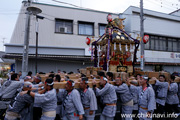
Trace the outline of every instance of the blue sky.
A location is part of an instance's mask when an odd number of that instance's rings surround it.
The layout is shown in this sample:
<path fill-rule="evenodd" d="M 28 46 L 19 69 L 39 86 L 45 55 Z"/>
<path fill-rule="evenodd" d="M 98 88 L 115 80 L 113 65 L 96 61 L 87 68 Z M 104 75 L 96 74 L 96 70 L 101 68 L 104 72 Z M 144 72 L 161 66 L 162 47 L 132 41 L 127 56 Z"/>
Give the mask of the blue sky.
<path fill-rule="evenodd" d="M 3 38 L 5 38 L 5 43 L 9 43 L 12 34 L 14 29 L 20 8 L 21 8 L 22 0 L 0 0 L 0 51 L 4 50 L 3 45 Z M 58 1 L 70 3 L 79 6 L 92 9 L 104 11 L 117 13 L 121 13 L 130 6 L 130 5 L 139 7 L 139 4 L 140 0 L 56 0 Z M 144 0 L 144 8 L 160 12 L 169 13 L 177 9 L 178 8 L 180 8 L 180 0 Z M 54 2 L 51 0 L 33 0 L 43 3 L 47 3 L 51 4 L 64 5 L 56 2 Z"/>

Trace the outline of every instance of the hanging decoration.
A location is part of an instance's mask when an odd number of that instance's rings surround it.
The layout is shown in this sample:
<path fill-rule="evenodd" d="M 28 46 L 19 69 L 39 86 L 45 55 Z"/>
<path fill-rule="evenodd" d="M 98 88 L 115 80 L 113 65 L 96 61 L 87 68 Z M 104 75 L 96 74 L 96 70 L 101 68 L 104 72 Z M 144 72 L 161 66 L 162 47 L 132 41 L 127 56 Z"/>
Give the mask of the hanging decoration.
<path fill-rule="evenodd" d="M 143 40 L 144 44 L 146 44 L 149 40 L 149 35 L 144 35 Z"/>
<path fill-rule="evenodd" d="M 91 40 L 88 36 L 86 39 L 86 43 L 88 46 L 91 42 Z"/>
<path fill-rule="evenodd" d="M 93 45 L 91 45 L 91 60 L 93 60 Z"/>
<path fill-rule="evenodd" d="M 110 22 L 112 22 L 112 15 L 109 13 L 107 17 L 107 21 Z"/>

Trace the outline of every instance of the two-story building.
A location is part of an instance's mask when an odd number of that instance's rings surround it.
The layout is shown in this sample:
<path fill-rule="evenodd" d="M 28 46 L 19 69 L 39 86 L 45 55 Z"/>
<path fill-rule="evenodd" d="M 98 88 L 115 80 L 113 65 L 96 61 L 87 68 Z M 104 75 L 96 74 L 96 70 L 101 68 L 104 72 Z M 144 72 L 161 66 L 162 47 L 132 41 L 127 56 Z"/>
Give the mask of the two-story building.
<path fill-rule="evenodd" d="M 75 8 L 53 5 L 38 3 L 32 3 L 32 6 L 40 8 L 42 12 L 40 15 L 44 17 L 44 20 L 39 20 L 38 61 L 38 71 L 41 72 L 57 71 L 59 69 L 67 71 L 67 72 L 72 71 L 76 72 L 77 68 L 84 68 L 88 66 L 93 66 L 93 63 L 90 58 L 90 47 L 85 42 L 88 35 L 91 39 L 92 35 L 97 40 L 104 32 L 105 27 L 107 23 L 106 19 L 108 12 L 97 11 L 89 9 L 85 9 Z M 158 71 L 161 70 L 165 70 L 170 72 L 179 71 L 180 69 L 179 64 L 180 66 L 180 31 L 180 18 L 177 11 L 173 13 L 169 14 L 162 13 L 144 9 L 144 32 L 150 36 L 149 42 L 145 46 L 145 70 L 154 70 Z M 9 44 L 5 44 L 6 48 L 6 55 L 3 57 L 15 59 L 15 68 L 16 72 L 21 70 L 23 47 L 24 41 L 25 27 L 26 13 L 25 15 L 26 7 L 23 3 L 13 34 L 11 40 Z M 131 6 L 121 14 L 112 14 L 113 18 L 120 17 L 125 17 L 126 19 L 124 22 L 126 32 L 131 33 L 132 37 L 136 38 L 137 34 L 140 34 L 140 9 L 136 7 Z M 31 16 L 30 32 L 29 47 L 29 70 L 35 73 L 35 56 L 36 40 L 35 25 L 36 21 L 35 16 Z M 140 67 L 140 53 L 138 50 L 138 61 L 135 66 Z"/>
<path fill-rule="evenodd" d="M 145 72 L 146 70 L 153 71 L 151 70 L 159 71 L 163 70 L 171 72 L 171 73 L 175 71 L 180 71 L 180 66 L 179 68 L 180 62 L 180 30 L 180 16 L 178 16 L 178 11 L 176 11 L 170 14 L 167 14 L 149 10 L 144 9 L 144 34 L 145 34 L 150 36 L 149 41 L 145 46 Z M 137 34 L 140 34 L 140 8 L 131 6 L 129 8 L 125 10 L 121 17 L 126 17 L 125 24 L 125 29 L 129 34 L 130 32 L 134 38 Z M 139 50 L 137 54 L 138 59 L 137 62 L 138 60 L 137 66 L 139 66 L 140 62 L 140 52 Z"/>
<path fill-rule="evenodd" d="M 84 68 L 88 66 L 93 66 L 93 61 L 91 61 L 91 54 L 90 47 L 86 43 L 86 37 L 92 38 L 94 35 L 94 39 L 98 39 L 100 35 L 104 34 L 105 25 L 106 27 L 107 22 L 106 18 L 108 14 L 107 12 L 98 11 L 87 9 L 74 8 L 54 5 L 38 3 L 32 3 L 31 6 L 39 8 L 42 10 L 42 13 L 38 15 L 45 17 L 43 20 L 38 20 L 39 25 L 38 40 L 38 59 L 37 63 L 38 67 L 37 67 L 39 72 L 48 72 L 52 71 L 57 72 L 58 68 L 62 71 L 71 72 L 69 71 L 77 72 L 77 69 Z M 20 71 L 22 67 L 22 58 L 24 39 L 25 29 L 26 13 L 26 7 L 23 2 L 21 10 L 11 39 L 9 44 L 5 44 L 6 48 L 6 53 L 5 58 L 14 58 L 16 62 L 16 67 L 15 65 L 16 72 Z M 35 16 L 31 15 L 30 31 L 29 44 L 29 65 L 28 69 L 34 73 L 35 71 L 35 59 L 36 37 L 36 33 L 35 28 L 36 20 Z M 112 14 L 113 18 L 117 18 L 119 14 Z"/>

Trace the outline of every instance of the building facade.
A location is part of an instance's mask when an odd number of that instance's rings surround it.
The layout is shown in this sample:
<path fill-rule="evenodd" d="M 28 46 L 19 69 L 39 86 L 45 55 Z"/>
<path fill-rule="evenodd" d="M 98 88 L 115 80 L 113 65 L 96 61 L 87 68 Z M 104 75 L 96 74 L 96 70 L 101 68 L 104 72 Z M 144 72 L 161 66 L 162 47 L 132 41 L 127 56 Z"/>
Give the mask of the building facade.
<path fill-rule="evenodd" d="M 31 6 L 40 8 L 42 11 L 42 13 L 38 15 L 45 17 L 43 20 L 38 20 L 39 25 L 38 46 L 38 72 L 47 72 L 52 71 L 56 72 L 58 69 L 69 72 L 71 71 L 76 72 L 77 69 L 84 68 L 88 66 L 93 66 L 93 61 L 91 61 L 91 55 L 90 46 L 87 45 L 85 41 L 87 36 L 91 38 L 93 35 L 96 41 L 104 32 L 105 27 L 107 23 L 106 19 L 108 12 L 97 11 L 88 9 L 73 8 L 69 7 L 60 6 L 38 3 L 32 3 Z M 180 22 L 179 11 L 172 12 L 171 14 L 166 14 L 158 12 L 144 9 L 144 33 L 150 36 L 149 42 L 145 46 L 145 71 L 159 71 L 164 70 L 169 72 L 180 71 L 180 31 Z M 23 2 L 21 10 L 15 28 L 11 40 L 9 44 L 5 44 L 6 49 L 5 51 L 6 53 L 5 58 L 10 58 L 15 59 L 15 68 L 16 72 L 20 71 L 22 67 L 22 58 L 24 39 L 25 29 L 26 13 L 26 6 L 24 2 Z M 132 38 L 136 38 L 138 33 L 140 35 L 140 9 L 136 7 L 131 6 L 121 14 L 112 14 L 113 18 L 121 17 L 126 18 L 124 22 L 126 32 L 131 33 Z M 35 60 L 36 38 L 36 18 L 32 14 L 31 19 L 30 27 L 29 50 L 29 71 L 35 72 Z M 136 67 L 140 67 L 140 50 L 137 54 L 138 60 Z"/>
<path fill-rule="evenodd" d="M 179 33 L 180 27 L 180 15 L 179 17 L 177 11 L 171 14 L 166 14 L 154 11 L 144 9 L 144 33 L 145 35 L 149 35 L 149 41 L 145 46 L 145 68 L 143 68 L 147 71 L 159 71 L 164 70 L 170 72 L 180 71 L 180 66 L 179 68 L 180 62 L 180 31 Z M 131 33 L 133 37 L 136 37 L 138 33 L 139 35 L 140 33 L 140 9 L 136 7 L 130 6 L 127 10 L 126 9 L 121 17 L 125 17 L 126 19 L 124 24 L 126 25 L 125 30 L 129 33 Z M 139 50 L 137 54 L 138 60 L 138 62 L 136 66 L 141 66 L 139 65 L 140 61 L 140 51 Z"/>
<path fill-rule="evenodd" d="M 93 66 L 93 61 L 91 61 L 91 56 L 90 47 L 86 43 L 86 38 L 87 36 L 91 38 L 93 35 L 96 40 L 104 33 L 104 29 L 107 23 L 106 18 L 108 14 L 107 12 L 98 11 L 87 9 L 72 8 L 68 7 L 52 5 L 39 3 L 32 3 L 31 6 L 40 8 L 42 11 L 42 13 L 38 15 L 45 17 L 43 20 L 38 20 L 39 25 L 38 38 L 38 62 L 37 60 L 38 68 L 38 72 L 48 72 L 52 71 L 56 72 L 59 68 L 62 71 L 70 72 L 71 71 L 76 72 L 77 69 L 84 68 L 88 66 Z M 9 44 L 5 44 L 6 48 L 6 53 L 5 58 L 12 58 L 16 60 L 16 72 L 20 71 L 22 67 L 22 58 L 24 39 L 25 29 L 26 13 L 26 6 L 24 2 L 23 4 L 19 16 L 11 40 Z M 35 16 L 31 15 L 30 31 L 29 46 L 29 65 L 28 69 L 34 73 L 35 71 L 35 59 L 36 37 L 36 20 Z M 119 14 L 112 14 L 112 18 L 117 18 Z"/>

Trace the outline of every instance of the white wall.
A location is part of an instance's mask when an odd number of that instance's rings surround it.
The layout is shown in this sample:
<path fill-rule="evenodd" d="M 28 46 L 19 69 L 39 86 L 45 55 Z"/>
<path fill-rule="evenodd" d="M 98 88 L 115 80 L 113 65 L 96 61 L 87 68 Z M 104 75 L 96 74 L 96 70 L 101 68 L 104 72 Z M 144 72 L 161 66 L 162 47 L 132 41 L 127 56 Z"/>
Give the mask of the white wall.
<path fill-rule="evenodd" d="M 62 71 L 66 71 L 67 73 L 71 71 L 75 72 L 76 73 L 77 73 L 77 69 L 85 68 L 89 66 L 93 66 L 93 63 L 85 62 L 84 63 L 79 61 L 69 61 L 55 60 L 49 59 L 51 60 L 40 59 L 42 60 L 38 60 L 37 65 L 38 63 L 38 70 L 39 72 L 43 72 L 47 73 L 51 71 L 57 72 L 59 68 Z M 28 71 L 32 71 L 34 76 L 35 72 L 35 61 L 34 59 L 30 59 L 29 62 Z M 15 68 L 16 72 L 17 72 L 21 71 L 22 67 L 22 61 L 20 60 L 16 60 L 16 64 Z"/>
<path fill-rule="evenodd" d="M 170 20 L 164 19 L 159 18 L 150 16 L 145 16 L 144 27 L 144 32 L 147 33 L 152 34 L 156 34 L 154 35 L 158 34 L 162 36 L 167 36 L 180 37 L 179 31 L 180 29 L 180 20 L 179 22 Z M 132 27 L 131 25 L 131 31 L 140 31 L 140 19 L 138 15 L 133 15 L 133 17 L 131 17 L 132 22 L 131 23 Z"/>
<path fill-rule="evenodd" d="M 145 62 L 159 62 L 163 63 L 161 62 L 166 63 L 180 63 L 180 53 L 170 52 L 155 51 L 149 50 L 145 50 Z M 137 52 L 137 56 L 138 60 L 136 61 L 140 61 L 140 51 Z"/>
<path fill-rule="evenodd" d="M 55 5 L 36 4 L 32 5 L 39 8 L 43 11 L 40 15 L 45 17 L 45 19 L 41 20 L 39 20 L 39 46 L 45 46 L 66 47 L 77 47 L 86 48 L 88 47 L 85 42 L 87 36 L 82 35 L 78 35 L 78 21 L 92 22 L 94 23 L 94 27 L 95 39 L 97 40 L 99 36 L 98 23 L 102 23 L 107 24 L 106 18 L 108 14 L 109 13 L 88 10 L 84 10 L 72 8 L 53 6 Z M 24 44 L 24 32 L 26 15 L 24 14 L 20 14 L 15 28 L 10 43 L 15 44 Z M 61 34 L 55 33 L 55 18 L 73 20 L 73 34 Z M 36 19 L 32 15 L 31 20 L 31 24 L 30 29 L 31 27 L 30 34 L 30 45 L 35 45 L 35 25 Z M 25 9 L 23 6 L 21 12 L 21 13 L 25 13 Z M 114 18 L 118 17 L 118 15 L 114 13 L 113 18 Z"/>
<path fill-rule="evenodd" d="M 171 15 L 167 14 L 161 13 L 154 11 L 144 9 L 144 19 L 145 17 L 144 24 L 144 32 L 147 33 L 155 34 L 163 36 L 179 37 L 180 39 L 179 29 L 180 31 L 180 17 L 178 16 Z M 124 13 L 124 14 L 126 17 L 126 21 L 132 21 L 129 23 L 130 22 L 125 22 L 125 25 L 129 27 L 125 29 L 127 29 L 132 32 L 135 31 L 140 31 L 140 17 L 139 12 L 140 14 L 140 9 L 136 7 L 130 6 Z M 130 23 L 130 26 L 129 25 Z M 130 30 L 129 29 L 130 27 Z"/>
<path fill-rule="evenodd" d="M 49 55 L 72 55 L 77 56 L 75 55 L 84 56 L 85 54 L 85 49 L 83 48 L 66 47 L 62 47 L 46 46 L 39 46 L 38 49 L 38 54 Z M 13 53 L 18 54 L 22 54 L 23 52 L 23 45 L 7 44 L 5 44 L 6 48 L 6 52 L 8 55 L 8 53 L 12 54 Z M 29 54 L 35 54 L 36 50 L 36 46 L 34 46 L 30 45 L 29 48 Z"/>
<path fill-rule="evenodd" d="M 144 9 L 145 18 L 144 25 L 144 31 L 145 33 L 157 35 L 162 36 L 167 36 L 171 37 L 180 38 L 180 31 L 179 33 L 180 27 L 180 17 L 173 15 L 166 14 Z M 180 53 L 175 52 L 157 51 L 149 50 L 145 50 L 145 62 L 166 63 L 180 63 L 180 57 L 176 57 L 176 56 L 180 56 Z M 139 8 L 131 6 L 123 13 L 126 18 L 125 23 L 125 27 L 129 27 L 124 29 L 131 33 L 135 33 L 131 35 L 133 36 L 132 37 L 136 38 L 137 34 L 140 33 L 140 15 L 139 17 L 140 10 Z M 175 71 L 180 71 L 180 67 L 178 66 L 164 66 L 164 70 L 170 71 L 171 73 Z M 145 65 L 145 70 L 153 70 L 153 66 L 147 65 Z M 137 55 L 138 59 L 137 61 L 140 62 L 140 51 L 138 51 Z M 170 57 L 172 56 L 173 53 L 174 58 Z M 138 66 L 140 65 L 135 65 Z"/>

